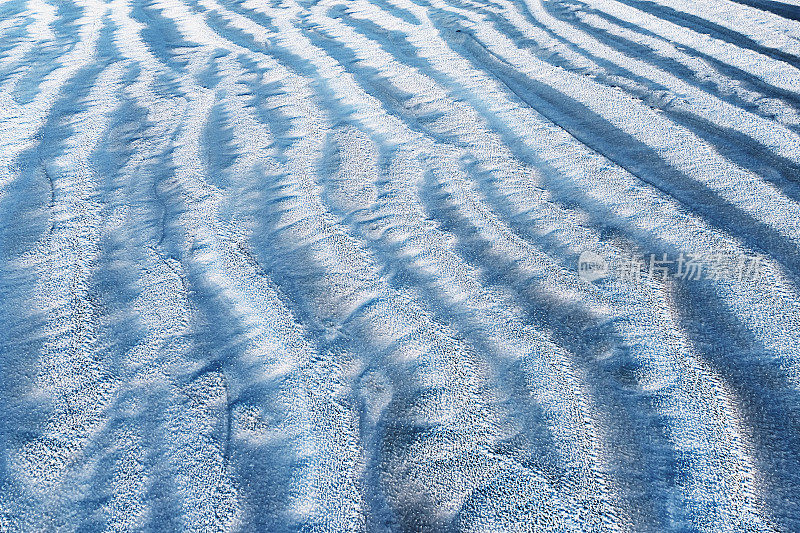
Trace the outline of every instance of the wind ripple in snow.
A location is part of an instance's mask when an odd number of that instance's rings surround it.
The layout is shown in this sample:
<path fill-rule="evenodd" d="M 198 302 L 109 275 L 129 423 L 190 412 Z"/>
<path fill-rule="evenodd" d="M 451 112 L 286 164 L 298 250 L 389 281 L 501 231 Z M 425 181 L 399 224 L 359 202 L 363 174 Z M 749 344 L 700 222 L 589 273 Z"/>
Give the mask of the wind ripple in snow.
<path fill-rule="evenodd" d="M 8 0 L 0 7 L 0 531 L 797 531 L 800 519 L 800 10 L 789 2 L 751 0 L 711 3 L 695 0 L 78 0 Z M 583 251 L 617 265 L 632 257 L 731 257 L 758 260 L 763 277 L 608 276 L 592 282 L 577 269 Z"/>

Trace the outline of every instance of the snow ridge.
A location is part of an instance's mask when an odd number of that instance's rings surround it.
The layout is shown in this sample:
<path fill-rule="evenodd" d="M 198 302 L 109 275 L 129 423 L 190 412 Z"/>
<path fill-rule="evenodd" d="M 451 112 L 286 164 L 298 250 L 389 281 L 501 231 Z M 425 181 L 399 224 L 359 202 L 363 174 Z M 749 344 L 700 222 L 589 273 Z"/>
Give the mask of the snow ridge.
<path fill-rule="evenodd" d="M 772 0 L 113 0 L 8 0 L 0 4 L 0 414 L 0 531 L 798 531 L 800 525 L 800 7 Z M 617 265 L 632 257 L 749 257 L 764 268 L 756 281 L 735 276 L 695 280 L 613 276 L 591 283 L 578 272 L 578 257 L 587 250 Z"/>

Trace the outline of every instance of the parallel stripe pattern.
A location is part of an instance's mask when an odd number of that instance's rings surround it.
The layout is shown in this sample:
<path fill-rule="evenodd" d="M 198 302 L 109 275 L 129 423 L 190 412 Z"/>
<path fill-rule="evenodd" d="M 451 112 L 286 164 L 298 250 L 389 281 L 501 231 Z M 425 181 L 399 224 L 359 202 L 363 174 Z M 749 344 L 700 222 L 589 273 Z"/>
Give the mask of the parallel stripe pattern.
<path fill-rule="evenodd" d="M 0 0 L 0 531 L 532 532 L 799 531 L 800 511 L 800 6 L 792 0 Z M 734 257 L 758 262 L 760 277 L 611 276 L 591 282 L 579 272 L 578 257 L 587 250 L 618 266 L 632 257 Z"/>

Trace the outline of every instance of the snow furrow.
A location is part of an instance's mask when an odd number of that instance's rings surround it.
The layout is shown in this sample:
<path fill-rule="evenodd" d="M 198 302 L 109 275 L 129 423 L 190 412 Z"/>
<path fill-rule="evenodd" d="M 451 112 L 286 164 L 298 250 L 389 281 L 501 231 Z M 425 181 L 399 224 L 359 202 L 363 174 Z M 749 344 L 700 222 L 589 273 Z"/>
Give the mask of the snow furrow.
<path fill-rule="evenodd" d="M 0 531 L 470 531 L 794 531 L 800 528 L 800 76 L 800 25 L 793 0 L 139 0 L 6 0 L 0 8 L 0 413 Z"/>

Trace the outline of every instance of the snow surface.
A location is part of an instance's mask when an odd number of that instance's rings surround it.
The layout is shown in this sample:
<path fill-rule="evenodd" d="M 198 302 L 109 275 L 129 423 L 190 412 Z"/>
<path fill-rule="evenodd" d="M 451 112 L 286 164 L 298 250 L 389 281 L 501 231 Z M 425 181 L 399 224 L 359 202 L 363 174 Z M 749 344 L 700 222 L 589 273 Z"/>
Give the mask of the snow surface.
<path fill-rule="evenodd" d="M 800 531 L 800 6 L 790 0 L 0 0 L 0 531 L 256 531 L 263 532 Z M 761 276 L 693 279 L 610 276 L 590 281 L 580 274 L 578 258 L 585 251 L 616 266 L 630 257 L 750 257 L 762 265 Z"/>

